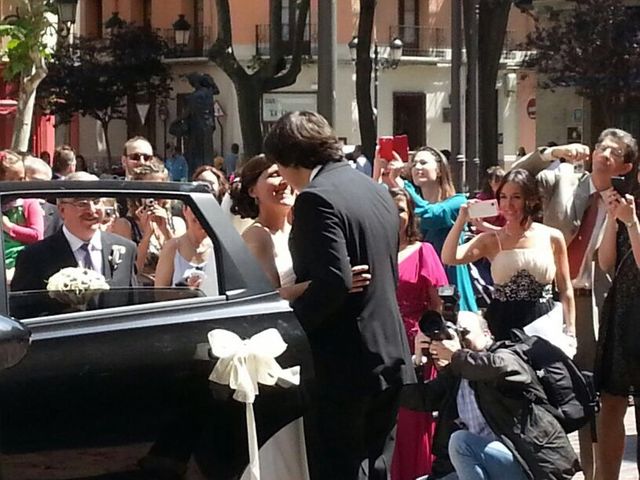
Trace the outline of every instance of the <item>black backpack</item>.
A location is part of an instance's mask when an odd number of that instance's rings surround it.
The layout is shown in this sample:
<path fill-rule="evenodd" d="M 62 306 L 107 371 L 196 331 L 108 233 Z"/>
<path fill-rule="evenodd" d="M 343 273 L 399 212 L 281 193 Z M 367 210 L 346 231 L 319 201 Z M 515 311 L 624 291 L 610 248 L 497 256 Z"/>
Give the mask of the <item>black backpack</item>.
<path fill-rule="evenodd" d="M 550 412 L 558 421 L 567 434 L 577 430 L 591 421 L 599 409 L 599 404 L 592 373 L 579 370 L 573 361 L 560 349 L 543 338 L 527 335 L 521 330 L 512 330 L 513 350 L 530 365 L 535 372 L 546 395 L 546 399 L 530 398 L 534 403 L 538 403 Z"/>

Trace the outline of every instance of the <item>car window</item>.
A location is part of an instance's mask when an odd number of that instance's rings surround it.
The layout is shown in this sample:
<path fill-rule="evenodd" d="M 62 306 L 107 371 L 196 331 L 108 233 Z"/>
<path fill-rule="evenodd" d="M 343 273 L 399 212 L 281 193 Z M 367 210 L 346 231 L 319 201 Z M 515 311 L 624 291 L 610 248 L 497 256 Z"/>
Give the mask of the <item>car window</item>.
<path fill-rule="evenodd" d="M 218 297 L 224 293 L 221 288 L 220 248 L 202 225 L 195 207 L 184 204 L 180 201 L 147 195 L 126 197 L 118 196 L 110 198 L 84 196 L 57 198 L 4 199 L 2 203 L 3 231 L 3 252 L 9 295 L 9 315 L 20 319 L 80 311 L 88 311 L 165 301 L 173 301 L 204 297 Z"/>

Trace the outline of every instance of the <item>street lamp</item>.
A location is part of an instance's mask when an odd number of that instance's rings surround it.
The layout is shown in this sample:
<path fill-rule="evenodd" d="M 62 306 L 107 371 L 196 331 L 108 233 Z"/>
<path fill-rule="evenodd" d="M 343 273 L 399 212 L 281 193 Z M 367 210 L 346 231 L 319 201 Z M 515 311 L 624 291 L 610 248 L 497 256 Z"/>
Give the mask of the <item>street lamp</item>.
<path fill-rule="evenodd" d="M 179 14 L 178 20 L 174 22 L 172 26 L 173 26 L 175 38 L 175 44 L 178 49 L 182 50 L 188 45 L 189 41 L 191 26 L 185 18 L 185 14 Z"/>
<path fill-rule="evenodd" d="M 391 42 L 389 46 L 389 51 L 387 56 L 380 56 L 377 41 L 374 44 L 373 56 L 374 88 L 374 106 L 377 116 L 378 98 L 378 73 L 380 69 L 395 69 L 399 66 L 403 53 L 403 42 L 396 36 Z M 357 57 L 358 37 L 354 36 L 348 44 L 352 61 L 356 61 Z"/>
<path fill-rule="evenodd" d="M 58 37 L 64 40 L 68 38 L 71 32 L 71 26 L 75 23 L 78 0 L 57 0 L 58 20 L 59 27 L 57 33 Z"/>
<path fill-rule="evenodd" d="M 111 35 L 124 27 L 126 23 L 124 20 L 119 17 L 119 12 L 115 11 L 116 12 L 112 12 L 112 16 L 105 22 L 104 26 L 108 36 L 112 36 Z"/>
<path fill-rule="evenodd" d="M 59 21 L 63 23 L 68 25 L 75 24 L 76 19 L 76 15 L 78 0 L 57 0 L 58 13 L 58 17 Z"/>

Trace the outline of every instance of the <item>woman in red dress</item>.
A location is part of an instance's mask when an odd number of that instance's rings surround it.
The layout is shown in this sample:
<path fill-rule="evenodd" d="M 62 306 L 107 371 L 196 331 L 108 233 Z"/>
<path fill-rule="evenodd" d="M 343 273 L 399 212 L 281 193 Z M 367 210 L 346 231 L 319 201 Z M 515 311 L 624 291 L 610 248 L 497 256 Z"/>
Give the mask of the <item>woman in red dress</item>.
<path fill-rule="evenodd" d="M 399 264 L 398 268 L 399 278 L 397 297 L 400 310 L 410 345 L 413 346 L 418 329 L 418 323 L 423 313 L 428 309 L 441 310 L 442 302 L 437 292 L 437 288 L 448 283 L 443 266 L 431 244 L 420 241 L 420 234 L 414 214 L 415 206 L 405 190 L 393 187 L 389 192 L 396 202 L 400 219 L 400 245 L 398 257 Z M 392 466 L 392 480 L 413 480 L 418 477 L 431 473 L 432 456 L 431 451 L 431 444 L 435 423 L 430 413 L 409 411 L 400 407 L 397 423 L 397 437 Z M 436 376 L 435 367 L 429 362 L 424 366 L 423 377 L 426 381 Z"/>

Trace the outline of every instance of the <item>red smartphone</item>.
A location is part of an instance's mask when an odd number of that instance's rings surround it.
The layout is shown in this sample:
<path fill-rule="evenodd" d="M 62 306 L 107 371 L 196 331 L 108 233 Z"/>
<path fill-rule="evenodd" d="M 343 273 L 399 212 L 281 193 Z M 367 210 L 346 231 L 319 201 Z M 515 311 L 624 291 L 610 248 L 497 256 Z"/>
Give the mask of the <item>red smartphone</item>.
<path fill-rule="evenodd" d="M 394 137 L 388 136 L 383 136 L 378 139 L 379 152 L 379 156 L 384 159 L 388 161 L 393 161 L 394 141 Z"/>
<path fill-rule="evenodd" d="M 401 158 L 403 162 L 407 162 L 409 159 L 409 146 L 408 137 L 405 133 L 404 135 L 395 135 L 393 138 L 393 149 Z"/>

